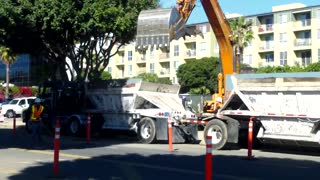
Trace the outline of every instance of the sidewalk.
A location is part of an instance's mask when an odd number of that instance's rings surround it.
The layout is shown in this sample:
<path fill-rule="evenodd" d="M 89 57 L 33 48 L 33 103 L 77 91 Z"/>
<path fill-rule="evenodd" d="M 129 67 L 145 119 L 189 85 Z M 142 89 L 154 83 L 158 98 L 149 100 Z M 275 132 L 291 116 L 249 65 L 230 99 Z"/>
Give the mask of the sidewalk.
<path fill-rule="evenodd" d="M 0 128 L 8 129 L 12 129 L 13 127 L 13 120 L 15 119 L 11 118 L 7 118 L 5 116 L 2 120 L 0 116 Z M 23 123 L 21 118 L 16 118 L 16 127 L 20 126 L 24 126 L 24 123 Z"/>

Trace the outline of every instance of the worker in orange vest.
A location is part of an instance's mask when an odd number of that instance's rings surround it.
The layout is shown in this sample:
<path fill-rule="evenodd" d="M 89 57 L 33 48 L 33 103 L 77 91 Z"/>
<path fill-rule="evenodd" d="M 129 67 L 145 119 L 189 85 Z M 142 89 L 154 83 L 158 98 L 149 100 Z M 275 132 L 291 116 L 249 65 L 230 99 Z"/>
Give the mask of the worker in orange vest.
<path fill-rule="evenodd" d="M 42 120 L 41 116 L 44 108 L 45 107 L 41 105 L 41 100 L 38 98 L 36 98 L 34 102 L 36 103 L 33 106 L 32 104 L 31 113 L 30 119 L 32 127 L 32 136 L 33 144 L 37 144 L 41 142 L 42 139 L 41 138 Z"/>

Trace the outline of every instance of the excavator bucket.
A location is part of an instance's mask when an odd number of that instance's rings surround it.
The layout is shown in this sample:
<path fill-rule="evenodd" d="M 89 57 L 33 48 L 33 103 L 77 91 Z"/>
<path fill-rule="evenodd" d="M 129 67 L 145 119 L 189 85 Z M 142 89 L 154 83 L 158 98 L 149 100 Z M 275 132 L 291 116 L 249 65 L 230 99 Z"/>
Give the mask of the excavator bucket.
<path fill-rule="evenodd" d="M 178 39 L 183 36 L 188 35 L 194 34 L 193 30 L 187 29 L 185 25 L 191 12 L 195 5 L 196 0 L 183 0 L 185 1 L 177 0 L 177 7 L 173 8 L 163 9 L 157 9 L 147 10 L 141 11 L 138 18 L 138 22 L 136 40 L 136 47 L 139 49 L 143 49 L 151 45 L 155 45 L 159 47 L 169 47 L 170 41 L 174 39 Z"/>

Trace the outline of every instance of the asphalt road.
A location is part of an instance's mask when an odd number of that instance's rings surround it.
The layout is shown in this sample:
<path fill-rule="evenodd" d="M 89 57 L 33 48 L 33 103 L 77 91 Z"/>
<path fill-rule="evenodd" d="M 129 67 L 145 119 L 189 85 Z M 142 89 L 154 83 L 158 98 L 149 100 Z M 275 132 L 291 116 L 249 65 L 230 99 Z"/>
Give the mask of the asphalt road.
<path fill-rule="evenodd" d="M 36 149 L 31 146 L 31 135 L 26 133 L 18 118 L 16 134 L 13 133 L 11 120 L 7 120 L 3 123 L 0 123 L 0 179 L 10 179 L 14 180 L 23 179 L 66 179 L 74 180 L 81 179 L 85 180 L 89 179 L 118 180 L 175 180 L 179 179 L 192 180 L 204 179 L 205 159 L 205 146 L 197 144 L 173 144 L 174 152 L 168 152 L 168 145 L 164 143 L 147 145 L 138 143 L 134 137 L 126 135 L 110 135 L 102 137 L 93 137 L 88 145 L 85 138 L 61 137 L 61 147 L 59 159 L 59 176 L 53 176 L 53 137 L 50 135 L 44 135 L 44 143 L 42 147 Z M 268 180 L 279 179 L 284 180 L 288 179 L 292 180 L 299 179 L 318 179 L 320 167 L 320 154 L 319 150 L 311 149 L 292 148 L 275 146 L 269 146 L 266 148 L 252 151 L 254 156 L 253 160 L 247 160 L 247 149 L 237 149 L 218 151 L 213 151 L 213 179 L 231 180 L 235 179 L 239 180 L 262 179 Z"/>

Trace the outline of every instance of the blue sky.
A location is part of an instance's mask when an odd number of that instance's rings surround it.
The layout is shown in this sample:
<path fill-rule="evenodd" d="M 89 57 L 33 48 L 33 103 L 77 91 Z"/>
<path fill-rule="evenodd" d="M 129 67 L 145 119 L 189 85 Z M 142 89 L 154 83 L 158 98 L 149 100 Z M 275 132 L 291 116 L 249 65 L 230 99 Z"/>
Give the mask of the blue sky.
<path fill-rule="evenodd" d="M 219 3 L 222 9 L 225 14 L 232 13 L 236 13 L 244 15 L 251 15 L 270 12 L 272 11 L 272 6 L 282 5 L 286 4 L 295 3 L 302 3 L 308 6 L 320 5 L 320 1 L 318 0 L 265 0 L 219 0 Z M 176 1 L 177 0 L 160 0 L 160 4 L 164 7 L 171 7 L 175 5 Z M 201 3 L 200 0 L 196 0 L 198 1 L 198 7 Z"/>

